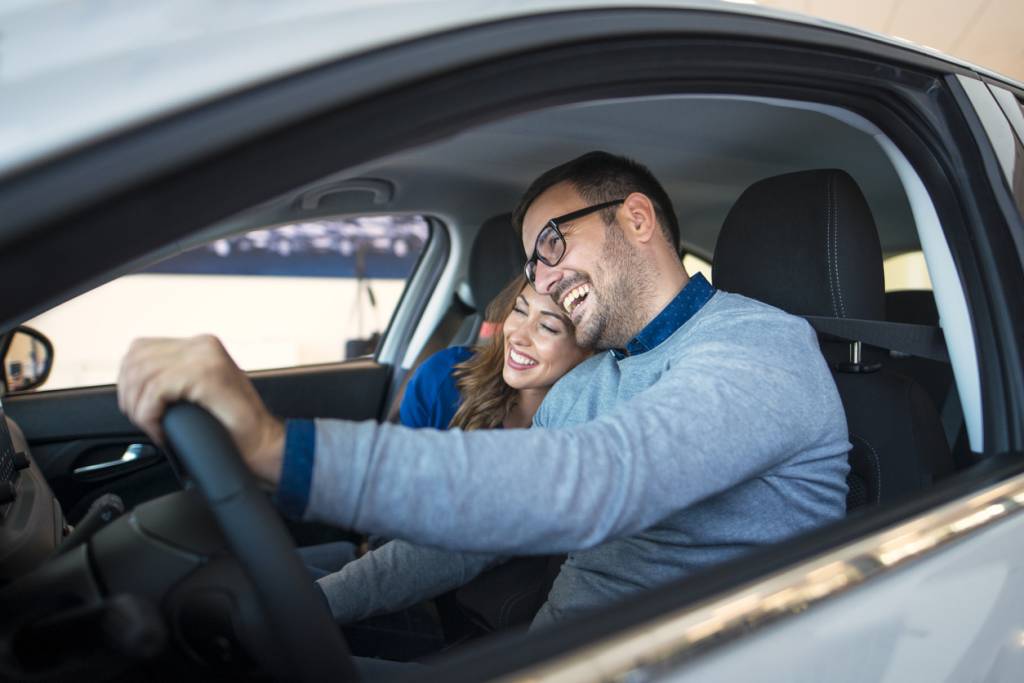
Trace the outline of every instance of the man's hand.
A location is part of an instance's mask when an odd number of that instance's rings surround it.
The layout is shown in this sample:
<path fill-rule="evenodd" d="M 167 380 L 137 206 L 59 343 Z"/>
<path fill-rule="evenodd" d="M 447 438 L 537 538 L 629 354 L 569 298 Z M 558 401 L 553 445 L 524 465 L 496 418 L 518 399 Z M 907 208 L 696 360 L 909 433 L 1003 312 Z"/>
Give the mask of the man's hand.
<path fill-rule="evenodd" d="M 160 444 L 164 443 L 160 421 L 167 406 L 178 401 L 189 401 L 204 407 L 225 426 L 246 462 L 259 478 L 275 486 L 278 481 L 283 458 L 285 432 L 283 423 L 269 412 L 246 375 L 239 369 L 216 337 L 205 335 L 186 339 L 137 339 L 131 345 L 121 365 L 118 380 L 118 399 L 120 408 L 130 420 Z"/>

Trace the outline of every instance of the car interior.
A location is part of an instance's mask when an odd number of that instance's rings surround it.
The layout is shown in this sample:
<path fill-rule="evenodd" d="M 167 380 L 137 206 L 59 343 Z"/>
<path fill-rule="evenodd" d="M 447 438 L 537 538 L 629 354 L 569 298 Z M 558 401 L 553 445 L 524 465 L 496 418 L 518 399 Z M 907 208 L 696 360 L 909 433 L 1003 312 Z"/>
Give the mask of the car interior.
<path fill-rule="evenodd" d="M 139 267 L 190 247 L 259 228 L 345 215 L 414 214 L 429 217 L 432 235 L 374 358 L 324 366 L 252 373 L 257 387 L 278 415 L 394 420 L 405 383 L 425 357 L 450 345 L 470 345 L 496 331 L 482 315 L 487 303 L 521 267 L 525 257 L 508 215 L 528 183 L 542 171 L 596 148 L 629 156 L 648 166 L 667 189 L 679 217 L 683 252 L 710 264 L 712 284 L 805 316 L 816 329 L 846 409 L 851 440 L 848 512 L 861 517 L 919 494 L 977 462 L 979 401 L 963 388 L 978 370 L 942 336 L 940 321 L 965 313 L 962 291 L 938 299 L 930 289 L 886 291 L 882 266 L 886 258 L 921 250 L 926 221 L 921 195 L 894 145 L 865 119 L 836 107 L 766 97 L 722 95 L 631 96 L 549 107 L 495 120 L 337 173 L 267 200 L 150 255 Z M 74 468 L 108 457 L 139 437 L 115 410 L 110 386 L 49 393 L 43 390 L 8 394 L 3 405 L 28 437 L 27 443 L 70 523 L 77 524 L 109 493 L 121 495 L 128 508 L 145 509 L 154 528 L 167 524 L 160 497 L 181 488 L 171 465 L 156 453 L 115 477 L 73 477 Z M 519 558 L 430 603 L 445 641 L 426 645 L 413 639 L 385 652 L 349 640 L 353 653 L 412 659 L 454 651 L 483 636 L 526 627 L 541 604 L 561 562 L 559 557 Z M 270 666 L 251 650 L 269 637 L 261 629 L 224 625 L 225 604 L 183 599 L 186 621 L 199 635 L 184 636 L 178 659 L 208 668 Z M 181 575 L 192 572 L 192 588 L 245 581 L 237 567 L 210 562 L 202 572 L 187 562 L 140 587 L 120 563 L 166 561 L 166 554 L 142 552 L 136 542 L 105 533 L 106 560 L 93 560 L 108 587 L 120 581 L 158 605 Z M 18 591 L 25 601 L 54 585 L 84 580 L 67 551 L 60 567 Z M 57 616 L 31 626 L 35 635 L 78 634 L 96 624 L 81 614 L 61 620 L 59 605 L 50 605 Z M 349 531 L 289 522 L 292 540 L 298 544 L 357 537 Z M 39 672 L 53 665 L 27 643 L 23 634 L 3 641 Z M 87 671 L 92 655 L 82 647 L 64 657 L 67 670 Z M 243 656 L 209 644 L 238 627 Z M 258 622 L 259 608 L 240 597 L 241 623 Z M 924 251 L 931 270 L 942 264 L 944 244 Z M 131 620 L 149 608 L 132 603 L 118 606 Z M 200 554 L 220 546 L 209 538 L 188 545 Z M 932 275 L 935 288 L 958 289 L 957 281 Z M 57 406 L 70 417 L 57 427 L 47 419 Z M 971 348 L 971 341 L 957 338 L 958 349 Z M 121 656 L 138 644 L 119 644 Z"/>
<path fill-rule="evenodd" d="M 886 290 L 881 268 L 885 258 L 921 249 L 914 217 L 900 177 L 878 141 L 822 108 L 757 98 L 681 96 L 602 101 L 540 111 L 465 132 L 446 141 L 392 157 L 357 171 L 359 177 L 383 179 L 395 189 L 386 210 L 420 212 L 438 217 L 451 230 L 458 287 L 413 364 L 440 347 L 474 342 L 484 306 L 522 265 L 521 247 L 507 214 L 493 212 L 513 206 L 521 189 L 540 170 L 591 149 L 610 149 L 646 163 L 669 191 L 680 219 L 683 251 L 713 265 L 713 282 L 725 290 L 746 294 L 799 315 L 849 318 L 936 327 L 939 320 L 931 290 Z M 823 332 L 823 351 L 834 367 L 850 420 L 858 426 L 853 459 L 864 462 L 865 490 L 855 479 L 852 506 L 901 497 L 951 473 L 972 463 L 949 363 L 894 348 L 858 344 L 859 361 L 850 361 L 852 343 Z M 316 186 L 316 193 L 333 184 L 337 204 L 353 211 L 373 209 L 351 173 Z M 257 225 L 296 205 L 305 191 L 275 200 L 240 220 Z M 880 425 L 870 414 L 858 415 L 857 406 L 876 409 L 879 397 L 890 393 L 910 402 L 899 410 L 883 411 L 893 422 Z M 899 382 L 861 397 L 860 386 Z M 902 441 L 878 447 L 903 429 Z M 431 209 L 423 203 L 422 193 L 430 196 Z M 457 256 L 468 245 L 469 259 Z M 874 429 L 878 436 L 857 433 Z"/>

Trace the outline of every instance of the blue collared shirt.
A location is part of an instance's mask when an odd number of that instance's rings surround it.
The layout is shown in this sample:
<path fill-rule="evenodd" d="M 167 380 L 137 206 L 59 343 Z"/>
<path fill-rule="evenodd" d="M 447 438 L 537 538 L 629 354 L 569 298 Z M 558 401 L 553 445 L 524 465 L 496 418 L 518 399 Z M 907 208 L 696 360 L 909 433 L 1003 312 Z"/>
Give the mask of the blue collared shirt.
<path fill-rule="evenodd" d="M 687 284 L 666 307 L 629 342 L 625 349 L 613 349 L 612 354 L 619 360 L 651 350 L 663 342 L 698 312 L 712 297 L 716 290 L 701 274 L 698 273 L 691 277 Z"/>

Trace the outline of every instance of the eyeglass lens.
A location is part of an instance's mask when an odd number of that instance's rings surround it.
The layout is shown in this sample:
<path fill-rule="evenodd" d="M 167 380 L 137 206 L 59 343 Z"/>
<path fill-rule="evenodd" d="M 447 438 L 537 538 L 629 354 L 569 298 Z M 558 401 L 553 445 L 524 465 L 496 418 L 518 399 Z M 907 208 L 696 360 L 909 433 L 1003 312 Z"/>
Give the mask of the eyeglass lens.
<path fill-rule="evenodd" d="M 553 222 L 549 222 L 539 236 L 536 246 L 538 258 L 542 261 L 549 265 L 554 265 L 561 257 L 564 253 L 565 249 L 565 242 L 563 237 L 556 228 Z"/>
<path fill-rule="evenodd" d="M 535 280 L 536 270 L 538 260 L 550 266 L 555 266 L 564 254 L 566 247 L 564 239 L 552 221 L 548 223 L 537 238 L 534 255 L 527 263 L 525 269 L 527 278 L 532 284 Z"/>

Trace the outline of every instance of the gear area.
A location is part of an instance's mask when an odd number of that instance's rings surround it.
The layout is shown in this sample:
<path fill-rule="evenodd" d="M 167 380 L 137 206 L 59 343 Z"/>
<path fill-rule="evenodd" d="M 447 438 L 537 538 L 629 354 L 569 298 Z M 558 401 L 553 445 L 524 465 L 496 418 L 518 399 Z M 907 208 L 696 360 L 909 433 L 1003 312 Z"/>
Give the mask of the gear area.
<path fill-rule="evenodd" d="M 68 527 L 61 507 L 31 456 L 18 426 L 0 413 L 0 634 L 0 680 L 61 680 L 143 676 L 155 680 L 169 680 L 195 674 L 236 677 L 286 675 L 289 670 L 250 577 L 233 555 L 203 495 L 193 486 L 143 504 L 126 513 L 117 495 L 100 496 L 75 528 Z"/>

